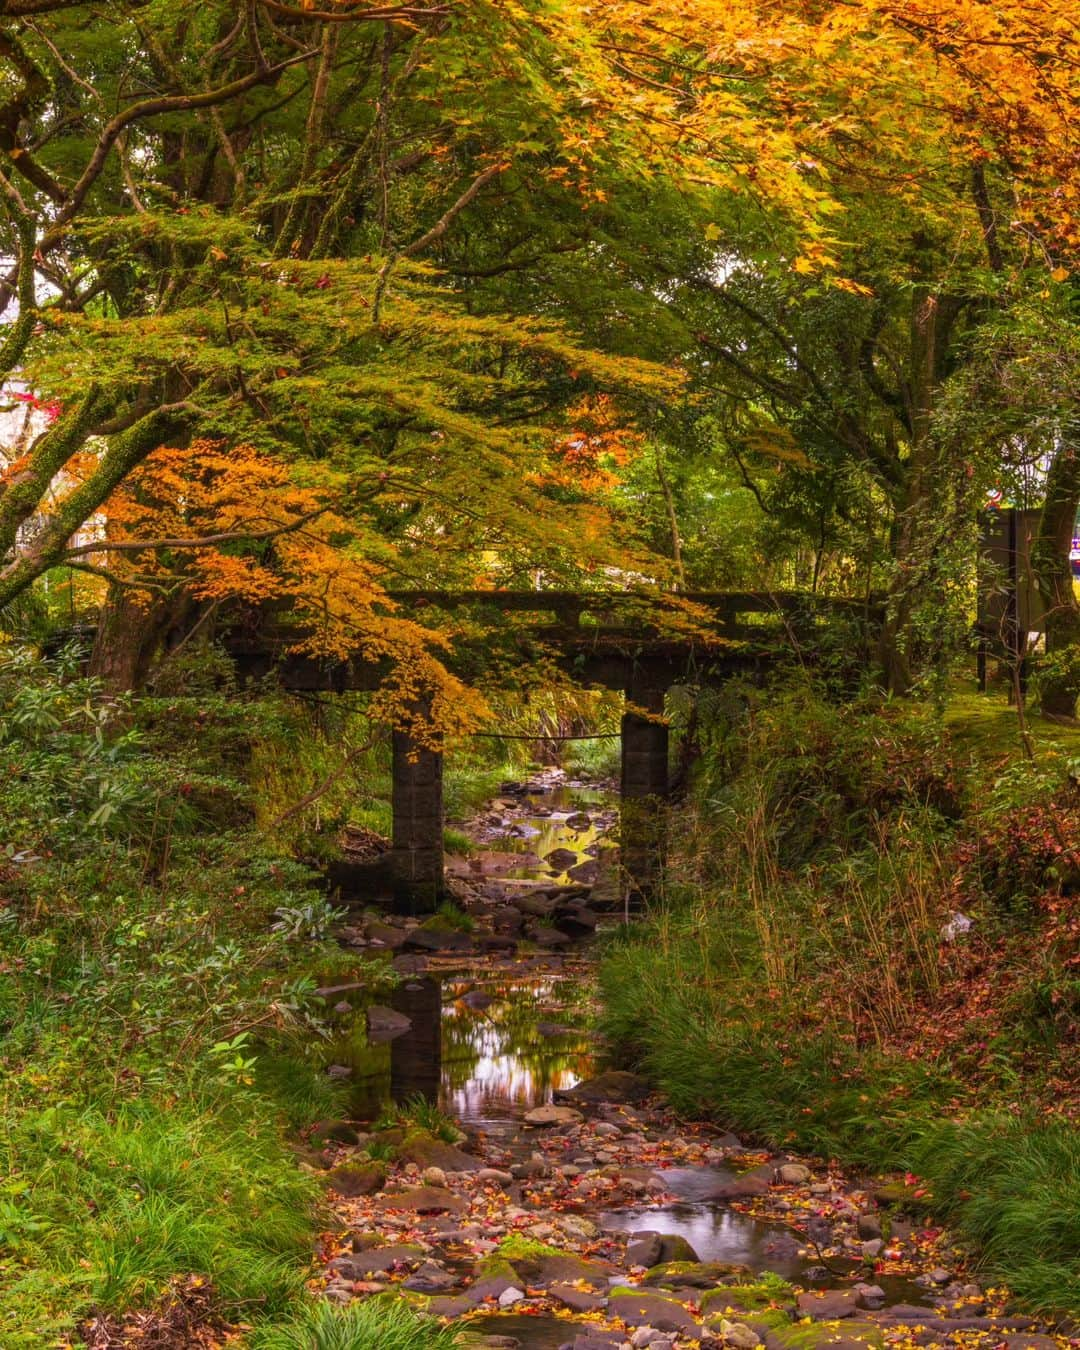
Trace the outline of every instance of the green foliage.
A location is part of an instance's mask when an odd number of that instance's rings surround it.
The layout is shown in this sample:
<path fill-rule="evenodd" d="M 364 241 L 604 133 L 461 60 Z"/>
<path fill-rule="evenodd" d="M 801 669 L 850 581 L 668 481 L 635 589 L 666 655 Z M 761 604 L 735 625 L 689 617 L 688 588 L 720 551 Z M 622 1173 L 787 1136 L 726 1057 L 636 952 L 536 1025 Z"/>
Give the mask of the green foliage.
<path fill-rule="evenodd" d="M 419 1315 L 400 1302 L 376 1298 L 353 1303 L 341 1309 L 324 1301 L 304 1307 L 287 1325 L 257 1330 L 250 1340 L 252 1350 L 464 1350 L 468 1343 L 467 1333 L 460 1328 L 443 1327 L 433 1320 Z"/>

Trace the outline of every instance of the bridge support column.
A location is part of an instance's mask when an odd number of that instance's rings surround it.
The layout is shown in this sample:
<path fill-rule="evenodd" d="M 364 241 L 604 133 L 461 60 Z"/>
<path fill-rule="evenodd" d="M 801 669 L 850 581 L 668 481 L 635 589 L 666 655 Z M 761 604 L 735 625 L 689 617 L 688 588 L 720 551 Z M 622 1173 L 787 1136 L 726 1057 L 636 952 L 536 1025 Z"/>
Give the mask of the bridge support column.
<path fill-rule="evenodd" d="M 630 899 L 648 900 L 654 892 L 663 862 L 666 838 L 666 812 L 664 804 L 668 791 L 669 728 L 665 723 L 651 720 L 635 710 L 623 715 L 621 731 L 621 860 Z M 649 713 L 661 715 L 664 707 L 664 689 L 632 686 L 627 691 L 628 700 Z"/>
<path fill-rule="evenodd" d="M 431 913 L 436 909 L 444 889 L 443 818 L 443 757 L 441 753 L 420 745 L 409 732 L 395 729 L 392 740 L 392 833 L 395 898 L 401 911 L 409 913 Z"/>

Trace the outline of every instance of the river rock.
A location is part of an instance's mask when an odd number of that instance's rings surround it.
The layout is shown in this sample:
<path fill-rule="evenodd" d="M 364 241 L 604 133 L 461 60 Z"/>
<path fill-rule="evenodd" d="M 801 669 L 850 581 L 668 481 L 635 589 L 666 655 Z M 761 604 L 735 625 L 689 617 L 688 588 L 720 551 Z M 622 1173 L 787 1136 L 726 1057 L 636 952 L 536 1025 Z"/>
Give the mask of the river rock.
<path fill-rule="evenodd" d="M 788 1163 L 780 1166 L 777 1170 L 776 1176 L 781 1183 L 787 1185 L 798 1185 L 807 1183 L 811 1180 L 812 1174 L 809 1168 L 801 1164 Z"/>
<path fill-rule="evenodd" d="M 572 937 L 587 937 L 596 931 L 598 921 L 596 915 L 584 906 L 577 905 L 571 907 L 561 908 L 556 911 L 554 922 L 559 929 Z"/>
<path fill-rule="evenodd" d="M 665 1286 L 690 1289 L 711 1290 L 726 1283 L 752 1284 L 755 1273 L 747 1266 L 735 1263 L 676 1260 L 663 1262 L 652 1267 L 642 1281 L 644 1286 Z"/>
<path fill-rule="evenodd" d="M 524 1117 L 524 1121 L 527 1125 L 538 1128 L 543 1127 L 562 1126 L 580 1123 L 583 1119 L 581 1112 L 567 1106 L 553 1105 L 545 1105 L 530 1110 Z"/>
<path fill-rule="evenodd" d="M 510 1184 L 514 1179 L 510 1172 L 490 1167 L 482 1167 L 476 1174 L 478 1180 L 504 1186 Z"/>
<path fill-rule="evenodd" d="M 459 1282 L 456 1276 L 431 1261 L 426 1261 L 408 1279 L 404 1281 L 402 1287 L 408 1290 L 428 1294 L 444 1293 Z"/>
<path fill-rule="evenodd" d="M 562 872 L 576 863 L 579 856 L 575 851 L 565 848 L 558 848 L 543 856 L 543 860 L 553 871 Z"/>
<path fill-rule="evenodd" d="M 767 1194 L 769 1190 L 769 1180 L 765 1177 L 751 1173 L 731 1181 L 719 1183 L 699 1198 L 703 1200 L 727 1200 L 753 1197 Z"/>
<path fill-rule="evenodd" d="M 371 921 L 366 926 L 366 934 L 369 941 L 376 942 L 383 946 L 392 950 L 396 950 L 401 947 L 405 940 L 406 934 L 404 929 L 379 921 Z"/>
<path fill-rule="evenodd" d="M 859 1307 L 866 1310 L 876 1311 L 884 1307 L 886 1300 L 886 1293 L 880 1286 L 862 1283 L 858 1283 L 854 1287 Z"/>
<path fill-rule="evenodd" d="M 374 1274 L 380 1274 L 401 1267 L 417 1267 L 424 1261 L 425 1251 L 418 1246 L 397 1244 L 373 1248 L 361 1253 L 340 1257 L 331 1262 L 329 1268 L 352 1280 L 359 1280 Z"/>
<path fill-rule="evenodd" d="M 608 1310 L 611 1315 L 619 1318 L 631 1327 L 651 1326 L 658 1330 L 684 1333 L 693 1337 L 700 1337 L 702 1330 L 700 1325 L 681 1303 L 650 1293 L 627 1293 L 614 1295 L 609 1301 Z"/>
<path fill-rule="evenodd" d="M 880 1220 L 877 1215 L 871 1212 L 859 1213 L 856 1222 L 856 1228 L 859 1237 L 865 1240 L 881 1239 L 882 1233 Z"/>
<path fill-rule="evenodd" d="M 379 1208 L 431 1214 L 445 1212 L 460 1214 L 466 1211 L 468 1206 L 464 1198 L 447 1189 L 426 1186 L 410 1188 L 399 1192 L 381 1194 L 375 1203 Z"/>
<path fill-rule="evenodd" d="M 569 935 L 556 928 L 538 924 L 530 924 L 526 930 L 529 940 L 542 949 L 558 949 L 568 946 L 572 940 Z"/>
<path fill-rule="evenodd" d="M 558 902 L 556 898 L 544 892 L 522 894 L 512 899 L 511 904 L 521 914 L 536 918 L 548 918 L 553 914 Z"/>
<path fill-rule="evenodd" d="M 585 1313 L 599 1310 L 606 1306 L 607 1300 L 599 1294 L 577 1288 L 574 1284 L 556 1282 L 550 1286 L 548 1293 L 554 1300 L 574 1311 Z"/>
<path fill-rule="evenodd" d="M 812 1291 L 799 1294 L 797 1298 L 797 1308 L 799 1316 L 808 1317 L 815 1321 L 831 1321 L 854 1316 L 858 1306 L 858 1296 L 854 1289 L 842 1290 L 832 1290 Z"/>
<path fill-rule="evenodd" d="M 525 1293 L 521 1289 L 511 1286 L 502 1292 L 499 1296 L 497 1301 L 500 1307 L 504 1308 L 512 1306 L 525 1299 Z"/>
<path fill-rule="evenodd" d="M 435 1168 L 445 1173 L 469 1173 L 481 1171 L 482 1162 L 455 1146 L 426 1133 L 416 1133 L 406 1137 L 398 1149 L 399 1158 L 403 1161 L 414 1163 L 422 1169 Z M 436 1185 L 445 1184 L 445 1177 L 442 1183 L 430 1183 Z"/>
<path fill-rule="evenodd" d="M 577 830 L 585 829 L 590 827 L 592 823 L 590 816 L 583 811 L 573 813 L 566 818 L 566 825 L 571 828 Z"/>

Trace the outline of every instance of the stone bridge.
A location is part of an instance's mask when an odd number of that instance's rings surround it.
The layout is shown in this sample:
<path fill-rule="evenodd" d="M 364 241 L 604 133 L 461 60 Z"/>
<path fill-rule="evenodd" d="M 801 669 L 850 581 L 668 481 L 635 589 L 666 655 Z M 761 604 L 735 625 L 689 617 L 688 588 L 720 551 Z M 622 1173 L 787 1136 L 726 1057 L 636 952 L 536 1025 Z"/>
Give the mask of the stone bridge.
<path fill-rule="evenodd" d="M 665 695 L 674 686 L 721 682 L 738 673 L 760 676 L 782 659 L 814 663 L 820 657 L 824 625 L 844 618 L 849 625 L 850 653 L 868 658 L 881 613 L 875 605 L 798 593 L 683 593 L 665 600 L 631 592 L 491 591 L 456 592 L 417 590 L 392 594 L 398 606 L 424 621 L 462 609 L 506 625 L 516 666 L 551 659 L 579 684 L 622 690 L 629 704 L 621 724 L 622 867 L 631 891 L 647 893 L 662 852 L 662 805 L 669 792 L 669 730 L 663 718 Z M 436 907 L 443 888 L 443 756 L 394 728 L 391 873 L 399 902 L 423 913 Z M 289 653 L 290 631 L 262 615 L 252 630 L 234 630 L 227 645 L 242 674 L 253 678 L 272 675 L 283 688 L 297 692 L 340 692 L 376 689 L 388 670 L 359 657 L 345 661 L 325 661 Z M 449 663 L 481 684 L 485 639 L 479 644 L 460 643 Z M 697 608 L 690 623 L 677 605 L 686 600 Z"/>

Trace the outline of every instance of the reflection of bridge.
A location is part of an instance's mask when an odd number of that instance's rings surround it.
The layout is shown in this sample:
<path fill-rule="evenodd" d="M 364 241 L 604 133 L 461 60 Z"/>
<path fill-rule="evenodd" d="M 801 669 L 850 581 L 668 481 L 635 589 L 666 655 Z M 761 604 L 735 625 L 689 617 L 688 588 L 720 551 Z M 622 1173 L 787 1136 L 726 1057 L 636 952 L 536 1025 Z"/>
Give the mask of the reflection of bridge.
<path fill-rule="evenodd" d="M 392 594 L 393 601 L 417 619 L 437 626 L 439 617 L 467 608 L 472 618 L 492 622 L 483 639 L 459 642 L 449 664 L 468 672 L 482 671 L 485 645 L 499 640 L 500 626 L 508 637 L 514 670 L 548 658 L 579 683 L 623 690 L 630 705 L 622 720 L 621 790 L 624 804 L 623 868 L 644 887 L 658 855 L 658 802 L 668 794 L 668 728 L 662 719 L 666 690 L 681 684 L 718 683 L 738 673 L 761 674 L 782 659 L 818 660 L 825 623 L 847 620 L 850 630 L 849 651 L 868 651 L 881 614 L 876 605 L 799 593 L 694 593 L 659 597 L 642 593 L 511 591 L 444 592 L 419 590 Z M 405 731 L 393 734 L 393 867 L 397 889 L 421 910 L 435 907 L 443 885 L 443 824 L 442 755 L 417 744 Z M 289 652 L 296 635 L 270 620 L 252 631 L 235 631 L 227 644 L 242 673 L 252 676 L 274 675 L 283 688 L 295 691 L 342 692 L 377 688 L 388 669 L 359 657 L 344 661 L 325 661 Z"/>

